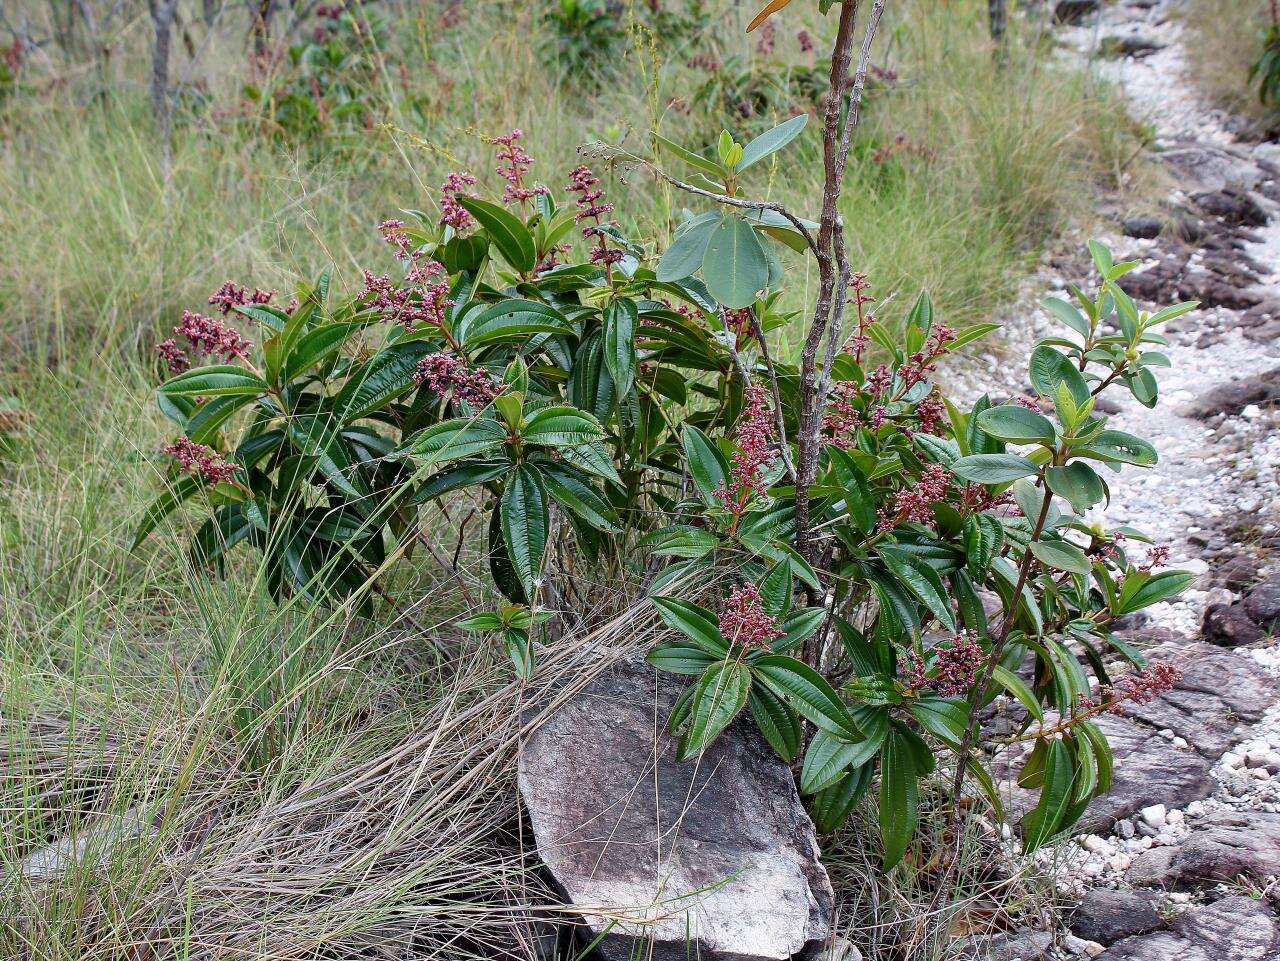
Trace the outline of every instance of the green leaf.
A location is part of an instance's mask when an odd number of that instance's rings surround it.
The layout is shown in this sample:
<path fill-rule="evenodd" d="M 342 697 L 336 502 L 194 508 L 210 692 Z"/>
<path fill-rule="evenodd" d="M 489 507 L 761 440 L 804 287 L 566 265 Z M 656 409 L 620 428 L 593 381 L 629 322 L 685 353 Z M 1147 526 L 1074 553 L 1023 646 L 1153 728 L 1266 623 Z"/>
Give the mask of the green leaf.
<path fill-rule="evenodd" d="M 223 424 L 237 411 L 254 400 L 256 394 L 240 394 L 212 398 L 199 406 L 192 414 L 187 422 L 185 432 L 192 441 L 202 444 L 208 444 L 217 436 Z"/>
<path fill-rule="evenodd" d="M 721 168 L 714 162 L 679 145 L 670 140 L 659 135 L 653 134 L 654 140 L 666 149 L 690 165 L 718 180 L 722 174 Z"/>
<path fill-rule="evenodd" d="M 823 730 L 851 741 L 861 740 L 864 736 L 854 723 L 840 698 L 823 677 L 804 663 L 785 655 L 773 654 L 752 661 L 752 669 L 774 692 L 788 699 L 801 715 Z"/>
<path fill-rule="evenodd" d="M 1071 754 L 1063 739 L 1050 740 L 1045 751 L 1044 774 L 1041 795 L 1036 807 L 1024 817 L 1022 824 L 1024 835 L 1024 851 L 1029 854 L 1055 835 L 1072 799 L 1074 780 L 1074 767 Z"/>
<path fill-rule="evenodd" d="M 638 321 L 638 311 L 635 302 L 629 299 L 619 299 L 608 306 L 604 315 L 603 354 L 605 364 L 617 387 L 619 397 L 624 397 L 630 390 L 634 380 L 636 365 L 635 335 Z"/>
<path fill-rule="evenodd" d="M 878 730 L 877 736 L 860 740 L 855 743 L 842 740 L 822 731 L 816 732 L 806 751 L 801 773 L 800 790 L 802 794 L 814 794 L 834 784 L 851 768 L 858 768 L 873 758 L 879 751 L 888 730 L 887 726 Z"/>
<path fill-rule="evenodd" d="M 896 578 L 903 584 L 953 633 L 956 629 L 955 616 L 945 589 L 937 572 L 928 564 L 906 550 L 888 545 L 881 545 L 878 549 L 879 556 Z"/>
<path fill-rule="evenodd" d="M 682 428 L 681 436 L 686 465 L 704 504 L 713 505 L 719 503 L 715 492 L 726 488 L 729 466 L 722 453 L 702 431 L 686 423 Z"/>
<path fill-rule="evenodd" d="M 1170 570 L 1147 576 L 1144 572 L 1135 572 L 1126 578 L 1117 603 L 1117 608 L 1113 613 L 1117 616 L 1121 616 L 1181 594 L 1195 579 L 1195 575 L 1186 571 Z"/>
<path fill-rule="evenodd" d="M 745 145 L 742 156 L 734 169 L 739 172 L 766 158 L 786 146 L 802 132 L 809 118 L 807 113 L 802 113 L 759 135 Z"/>
<path fill-rule="evenodd" d="M 757 292 L 769 284 L 769 264 L 755 231 L 746 221 L 725 213 L 709 238 L 702 266 L 704 279 L 711 294 L 723 305 L 730 308 L 748 307 L 755 301 Z"/>
<path fill-rule="evenodd" d="M 1065 541 L 1052 541 L 1047 540 L 1031 542 L 1030 548 L 1034 556 L 1049 568 L 1079 574 L 1088 574 L 1091 566 L 1082 549 Z"/>
<path fill-rule="evenodd" d="M 1063 323 L 1084 337 L 1088 337 L 1090 329 L 1088 320 L 1081 314 L 1079 310 L 1066 301 L 1056 297 L 1046 297 L 1041 302 L 1041 306 Z"/>
<path fill-rule="evenodd" d="M 812 807 L 813 817 L 816 829 L 822 833 L 830 833 L 842 825 L 852 813 L 872 782 L 875 766 L 869 763 L 848 773 L 837 783 L 821 792 L 815 797 Z"/>
<path fill-rule="evenodd" d="M 1032 691 L 1020 677 L 1002 665 L 997 665 L 993 672 L 993 680 L 1016 698 L 1029 713 L 1034 718 L 1038 721 L 1043 721 L 1044 717 L 1042 708 Z"/>
<path fill-rule="evenodd" d="M 1053 423 L 1039 413 L 1017 405 L 1002 405 L 983 411 L 978 417 L 978 427 L 989 435 L 1008 442 L 1023 444 L 1033 443 L 1053 446 L 1056 435 Z"/>
<path fill-rule="evenodd" d="M 951 467 L 952 472 L 966 480 L 983 484 L 1001 484 L 1038 473 L 1039 468 L 1035 463 L 1025 457 L 1009 454 L 976 454 L 960 458 Z"/>
<path fill-rule="evenodd" d="M 663 645 L 653 650 L 647 655 L 646 661 L 658 669 L 672 674 L 691 676 L 701 675 L 715 660 L 704 651 L 697 647 L 681 645 Z"/>
<path fill-rule="evenodd" d="M 460 194 L 457 198 L 460 205 L 476 218 L 508 263 L 518 271 L 526 273 L 536 265 L 536 246 L 532 234 L 520 219 L 500 205 Z"/>
<path fill-rule="evenodd" d="M 197 477 L 185 476 L 173 483 L 150 504 L 139 524 L 129 550 L 136 550 L 156 526 L 178 506 L 203 487 L 202 483 Z"/>
<path fill-rule="evenodd" d="M 1106 484 L 1088 464 L 1077 461 L 1064 466 L 1050 467 L 1046 474 L 1048 484 L 1051 491 L 1065 498 L 1078 513 L 1082 513 L 1101 501 L 1107 496 Z"/>
<path fill-rule="evenodd" d="M 883 866 L 887 870 L 900 863 L 916 830 L 918 819 L 918 788 L 912 747 L 900 729 L 893 727 L 888 733 L 880 755 L 880 825 L 884 854 Z"/>
<path fill-rule="evenodd" d="M 763 610 L 772 617 L 777 618 L 789 610 L 792 602 L 793 586 L 793 577 L 790 563 L 784 559 L 776 564 L 760 583 L 759 587 Z"/>
<path fill-rule="evenodd" d="M 752 714 L 761 733 L 782 759 L 788 763 L 793 760 L 799 747 L 802 731 L 800 719 L 785 701 L 766 686 L 752 684 L 748 700 Z"/>
<path fill-rule="evenodd" d="M 673 597 L 657 596 L 653 600 L 664 623 L 688 637 L 695 645 L 713 657 L 724 658 L 728 654 L 729 646 L 720 633 L 718 619 L 714 613 L 692 603 Z"/>
<path fill-rule="evenodd" d="M 1051 346 L 1043 344 L 1033 350 L 1029 367 L 1031 382 L 1040 396 L 1050 399 L 1054 398 L 1057 394 L 1059 384 L 1066 384 L 1077 407 L 1084 404 L 1090 399 L 1090 390 L 1083 376 L 1074 364 L 1063 354 Z"/>
<path fill-rule="evenodd" d="M 436 473 L 426 480 L 410 499 L 411 504 L 422 504 L 442 495 L 456 490 L 487 483 L 505 475 L 512 465 L 507 461 L 479 461 L 459 465 L 453 468 Z"/>
<path fill-rule="evenodd" d="M 843 489 L 845 502 L 851 520 L 864 535 L 872 533 L 877 523 L 876 504 L 871 494 L 869 484 L 864 473 L 853 460 L 849 453 L 835 448 L 831 448 L 827 451 Z"/>
<path fill-rule="evenodd" d="M 561 505 L 595 529 L 612 533 L 620 533 L 615 511 L 603 494 L 587 481 L 576 470 L 552 463 L 540 463 L 536 465 L 546 491 Z"/>
<path fill-rule="evenodd" d="M 430 463 L 442 463 L 497 451 L 504 445 L 507 439 L 507 429 L 497 421 L 481 418 L 455 418 L 440 422 L 411 435 L 403 449 L 409 456 Z"/>
<path fill-rule="evenodd" d="M 541 409 L 529 417 L 521 431 L 521 436 L 525 443 L 559 448 L 572 447 L 599 441 L 606 435 L 599 423 L 589 414 L 576 408 L 567 406 L 554 406 Z"/>
<path fill-rule="evenodd" d="M 722 662 L 709 668 L 697 684 L 686 730 L 680 742 L 677 754 L 678 760 L 686 760 L 702 752 L 718 734 L 722 732 L 746 704 L 751 685 L 751 676 L 742 664 L 735 662 Z"/>
<path fill-rule="evenodd" d="M 361 329 L 365 325 L 357 323 L 342 323 L 340 324 L 328 324 L 303 334 L 292 351 L 286 357 L 283 369 L 283 380 L 290 381 L 306 370 L 320 363 L 338 350 L 351 334 Z"/>
<path fill-rule="evenodd" d="M 239 366 L 223 364 L 196 368 L 175 376 L 159 387 L 159 393 L 171 397 L 253 395 L 268 391 L 268 386 L 262 378 Z"/>
<path fill-rule="evenodd" d="M 781 627 L 783 634 L 770 645 L 771 650 L 779 653 L 791 650 L 817 631 L 827 617 L 827 610 L 821 606 L 796 609 L 782 621 Z"/>
<path fill-rule="evenodd" d="M 535 598 L 537 585 L 541 578 L 542 563 L 548 535 L 548 506 L 545 492 L 536 473 L 528 466 L 523 465 L 516 468 L 509 477 L 500 505 L 501 528 L 508 555 L 527 597 Z"/>
<path fill-rule="evenodd" d="M 563 447 L 558 449 L 557 453 L 561 460 L 588 473 L 617 483 L 621 482 L 609 454 L 602 443 L 597 441 L 570 447 Z"/>
<path fill-rule="evenodd" d="M 680 280 L 697 272 L 702 266 L 708 242 L 721 219 L 721 214 L 712 212 L 703 214 L 682 226 L 657 265 L 656 278 L 662 282 Z"/>
<path fill-rule="evenodd" d="M 517 677 L 521 680 L 527 680 L 532 676 L 534 664 L 533 651 L 531 640 L 527 631 L 521 629 L 509 628 L 504 631 L 504 644 L 515 669 Z"/>
<path fill-rule="evenodd" d="M 910 707 L 911 712 L 923 729 L 931 733 L 950 746 L 958 749 L 965 734 L 968 724 L 968 714 L 963 703 L 938 697 L 925 697 L 914 701 Z"/>
<path fill-rule="evenodd" d="M 355 369 L 335 398 L 333 404 L 335 414 L 344 423 L 350 423 L 380 409 L 392 400 L 416 386 L 414 379 L 418 361 L 432 351 L 432 346 L 420 340 L 390 345 L 361 366 Z"/>
<path fill-rule="evenodd" d="M 1145 467 L 1154 466 L 1158 461 L 1158 455 L 1155 449 L 1149 442 L 1122 431 L 1108 429 L 1100 432 L 1086 445 L 1072 448 L 1073 454 L 1106 462 L 1131 464 Z"/>
<path fill-rule="evenodd" d="M 537 301 L 510 299 L 495 304 L 472 316 L 467 316 L 464 323 L 458 324 L 457 337 L 468 347 L 506 340 L 524 343 L 531 334 L 544 333 L 570 335 L 576 332 L 576 326 L 555 308 Z"/>

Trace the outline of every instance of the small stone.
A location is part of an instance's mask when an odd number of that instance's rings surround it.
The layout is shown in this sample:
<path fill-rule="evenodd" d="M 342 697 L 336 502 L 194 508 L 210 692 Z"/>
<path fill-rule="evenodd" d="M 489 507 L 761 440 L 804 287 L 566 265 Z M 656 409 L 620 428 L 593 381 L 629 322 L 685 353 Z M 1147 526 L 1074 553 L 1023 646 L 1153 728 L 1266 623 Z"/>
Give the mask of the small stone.
<path fill-rule="evenodd" d="M 1249 618 L 1265 630 L 1275 630 L 1280 624 L 1280 576 L 1272 576 L 1251 588 L 1245 595 L 1242 601 L 1242 607 Z"/>
<path fill-rule="evenodd" d="M 1241 416 L 1249 420 L 1254 420 L 1262 416 L 1262 410 L 1257 404 L 1249 404 L 1244 407 L 1241 412 Z"/>
<path fill-rule="evenodd" d="M 1116 831 L 1119 836 L 1126 839 L 1130 839 L 1134 837 L 1135 830 L 1133 823 L 1129 820 L 1123 820 L 1116 823 Z"/>
<path fill-rule="evenodd" d="M 1141 809 L 1140 816 L 1145 824 L 1153 828 L 1158 829 L 1164 826 L 1167 820 L 1167 810 L 1165 804 L 1155 804 Z"/>
<path fill-rule="evenodd" d="M 1086 941 L 1084 950 L 1086 955 L 1091 958 L 1096 958 L 1106 950 L 1104 946 L 1095 941 Z"/>
<path fill-rule="evenodd" d="M 1123 220 L 1121 224 L 1124 234 L 1130 237 L 1142 239 L 1155 239 L 1161 232 L 1163 225 L 1159 218 L 1148 216 L 1132 216 Z"/>
<path fill-rule="evenodd" d="M 1202 624 L 1202 631 L 1205 641 L 1223 647 L 1237 647 L 1258 642 L 1264 637 L 1264 632 L 1247 614 L 1241 605 L 1230 605 L 1214 604 L 1205 609 Z"/>
<path fill-rule="evenodd" d="M 1061 939 L 1061 947 L 1070 954 L 1077 955 L 1085 954 L 1089 943 L 1085 940 L 1068 933 Z"/>

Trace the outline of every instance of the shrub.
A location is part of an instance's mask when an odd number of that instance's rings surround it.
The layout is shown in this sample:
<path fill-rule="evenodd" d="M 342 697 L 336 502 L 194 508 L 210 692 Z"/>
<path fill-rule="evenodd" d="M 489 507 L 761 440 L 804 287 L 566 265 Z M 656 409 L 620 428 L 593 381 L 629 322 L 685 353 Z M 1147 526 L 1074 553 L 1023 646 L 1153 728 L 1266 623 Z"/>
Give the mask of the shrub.
<path fill-rule="evenodd" d="M 660 259 L 618 227 L 600 181 L 586 165 L 573 170 L 563 193 L 536 182 L 518 130 L 494 139 L 503 191 L 491 200 L 469 172 L 450 173 L 439 193 L 439 210 L 380 225 L 401 269 L 396 277 L 365 272 L 360 291 L 338 298 L 327 271 L 282 305 L 275 293 L 226 285 L 209 300 L 222 316 L 188 313 L 159 351 L 170 372 L 157 397 L 183 435 L 168 448 L 175 470 L 139 532 L 140 539 L 181 502 L 199 497 L 211 514 L 192 538 L 192 561 L 215 572 L 240 542 L 259 550 L 270 590 L 368 607 L 381 577 L 421 537 L 419 514 L 431 502 L 464 498 L 484 513 L 493 586 L 510 602 L 462 622 L 470 629 L 499 632 L 522 677 L 595 581 L 643 581 L 675 639 L 650 654 L 656 667 L 693 680 L 669 720 L 682 758 L 693 758 L 746 710 L 782 758 L 801 761 L 800 780 L 821 830 L 833 830 L 876 784 L 886 865 L 900 861 L 917 831 L 919 780 L 952 755 L 954 799 L 971 774 L 998 810 L 977 716 L 1001 692 L 1026 709 L 1022 737 L 1036 742 L 1019 781 L 1042 795 L 1021 826 L 1029 849 L 1065 830 L 1111 782 L 1112 757 L 1094 716 L 1168 687 L 1176 671 L 1143 658 L 1109 631 L 1114 620 L 1179 593 L 1192 576 L 1162 569 L 1162 548 L 1139 557 L 1140 532 L 1088 523 L 1084 513 L 1110 496 L 1099 468 L 1150 467 L 1158 455 L 1147 441 L 1109 427 L 1094 405 L 1104 390 L 1129 390 L 1143 405 L 1156 405 L 1161 325 L 1196 305 L 1141 312 L 1118 283 L 1132 267 L 1091 243 L 1099 289 L 1043 302 L 1064 332 L 1038 343 L 1028 361 L 1034 395 L 999 404 L 984 396 L 966 409 L 944 397 L 934 378 L 939 363 L 996 326 L 949 327 L 922 292 L 898 333 L 876 320 L 870 282 L 849 263 L 838 203 L 883 0 L 870 7 L 858 60 L 854 4 L 841 6 L 829 97 L 823 107 L 823 195 L 817 223 L 750 194 L 752 167 L 788 148 L 809 122 L 803 114 L 742 143 L 727 132 L 702 152 L 657 138 L 691 173 L 598 145 L 591 149 L 610 165 L 639 165 L 713 209 L 688 216 Z M 787 280 L 775 244 L 815 259 L 819 292 L 807 319 L 778 307 Z M 769 333 L 793 327 L 802 343 L 797 360 L 771 354 Z M 257 348 L 230 322 L 258 324 Z M 1113 677 L 1115 656 L 1135 669 Z M 190 368 L 192 351 L 215 363 Z"/>

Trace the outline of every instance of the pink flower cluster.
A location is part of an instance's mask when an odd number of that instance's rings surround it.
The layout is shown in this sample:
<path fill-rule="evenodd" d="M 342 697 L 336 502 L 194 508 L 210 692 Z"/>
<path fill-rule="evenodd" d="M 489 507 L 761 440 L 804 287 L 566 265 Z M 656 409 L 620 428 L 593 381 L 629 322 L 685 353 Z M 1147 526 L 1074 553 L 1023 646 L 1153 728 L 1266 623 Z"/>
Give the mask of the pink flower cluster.
<path fill-rule="evenodd" d="M 424 384 L 436 394 L 443 395 L 451 389 L 456 397 L 476 407 L 483 407 L 490 403 L 500 392 L 501 386 L 488 371 L 482 368 L 470 369 L 460 358 L 444 353 L 434 353 L 422 358 L 418 363 L 414 378 L 417 383 Z"/>
<path fill-rule="evenodd" d="M 946 416 L 946 409 L 941 393 L 936 389 L 918 403 L 915 412 L 919 422 L 919 431 L 928 434 L 939 434 L 945 422 Z"/>
<path fill-rule="evenodd" d="M 173 328 L 174 332 L 186 338 L 193 349 L 208 355 L 218 355 L 227 360 L 233 357 L 245 359 L 252 344 L 241 336 L 237 330 L 220 320 L 185 309 L 179 324 Z M 176 346 L 161 353 L 167 357 L 172 357 Z"/>
<path fill-rule="evenodd" d="M 1078 706 L 1078 710 L 1088 712 L 1103 710 L 1115 714 L 1123 714 L 1125 703 L 1143 704 L 1170 690 L 1182 679 L 1183 670 L 1175 664 L 1162 661 L 1150 663 L 1145 670 L 1126 675 L 1118 680 L 1114 685 L 1101 685 L 1094 697 L 1081 697 Z"/>
<path fill-rule="evenodd" d="M 185 473 L 202 479 L 211 486 L 221 482 L 230 481 L 236 468 L 235 464 L 226 460 L 217 452 L 208 446 L 195 443 L 188 437 L 182 436 L 177 441 L 162 448 L 162 453 L 175 459 Z"/>
<path fill-rule="evenodd" d="M 978 642 L 969 636 L 955 635 L 949 645 L 933 647 L 933 664 L 927 669 L 922 656 L 914 651 L 910 652 L 902 676 L 903 683 L 910 689 L 929 687 L 944 697 L 957 697 L 965 695 L 976 681 L 985 662 L 986 653 Z"/>
<path fill-rule="evenodd" d="M 721 634 L 728 642 L 744 647 L 769 647 L 772 642 L 784 634 L 777 628 L 773 618 L 763 610 L 760 594 L 756 585 L 747 583 L 732 592 L 726 601 L 719 620 Z"/>
<path fill-rule="evenodd" d="M 225 281 L 208 300 L 208 304 L 215 307 L 226 317 L 235 307 L 247 305 L 264 305 L 270 303 L 278 291 L 255 288 L 252 294 L 248 293 L 247 288 L 236 285 L 230 281 Z"/>
<path fill-rule="evenodd" d="M 589 239 L 594 238 L 595 244 L 590 256 L 591 262 L 605 264 L 606 270 L 623 259 L 624 251 L 608 247 L 605 227 L 612 225 L 612 221 L 605 221 L 600 218 L 613 212 L 614 205 L 603 201 L 604 193 L 599 186 L 600 182 L 586 165 L 582 165 L 572 171 L 567 191 L 579 194 L 576 202 L 579 209 L 574 219 L 580 223 L 587 219 L 594 222 L 581 227 L 583 236 Z"/>
<path fill-rule="evenodd" d="M 1171 552 L 1171 548 L 1167 545 L 1158 545 L 1149 549 L 1146 563 L 1140 566 L 1140 570 L 1144 572 L 1149 572 L 1157 568 L 1165 566 L 1168 562 Z"/>
<path fill-rule="evenodd" d="M 407 263 L 412 260 L 413 246 L 411 239 L 404 230 L 406 221 L 395 219 L 389 219 L 379 224 L 377 229 L 386 243 L 395 248 L 397 259 Z"/>
<path fill-rule="evenodd" d="M 166 363 L 170 374 L 178 374 L 190 369 L 190 359 L 186 353 L 172 337 L 154 346 L 155 351 Z"/>
<path fill-rule="evenodd" d="M 419 322 L 438 327 L 443 323 L 445 310 L 453 303 L 448 297 L 449 287 L 444 267 L 437 261 L 426 256 L 420 247 L 415 249 L 400 220 L 388 220 L 380 224 L 378 229 L 386 242 L 395 248 L 397 258 L 407 266 L 404 283 L 398 284 L 386 275 L 375 275 L 367 270 L 363 271 L 364 285 L 360 296 L 366 306 L 378 311 L 385 319 L 395 321 L 411 331 Z"/>
<path fill-rule="evenodd" d="M 755 385 L 746 390 L 746 405 L 735 431 L 735 449 L 727 487 L 721 487 L 716 494 L 728 510 L 740 515 L 753 496 L 764 491 L 763 483 L 766 467 L 773 461 L 776 426 L 763 386 Z"/>
<path fill-rule="evenodd" d="M 801 52 L 808 54 L 813 52 L 814 48 L 814 40 L 807 30 L 802 29 L 797 32 L 795 36 Z"/>
<path fill-rule="evenodd" d="M 892 512 L 881 508 L 879 515 L 878 531 L 890 530 L 905 522 L 927 524 L 933 521 L 933 507 L 945 498 L 951 477 L 950 473 L 941 464 L 933 463 L 926 466 L 915 486 L 895 492 Z"/>
<path fill-rule="evenodd" d="M 902 378 L 904 390 L 908 390 L 916 384 L 926 379 L 928 375 L 936 371 L 938 359 L 950 350 L 949 344 L 955 341 L 957 335 L 953 328 L 940 324 L 934 324 L 930 331 L 927 340 L 920 350 L 910 356 L 899 372 Z"/>
<path fill-rule="evenodd" d="M 523 203 L 536 196 L 547 192 L 546 188 L 538 186 L 531 188 L 525 187 L 524 178 L 532 167 L 533 159 L 517 142 L 523 135 L 523 130 L 516 128 L 506 135 L 495 138 L 491 142 L 502 148 L 498 154 L 499 164 L 495 171 L 505 182 L 503 193 L 503 204 Z"/>
<path fill-rule="evenodd" d="M 468 172 L 449 172 L 440 188 L 440 200 L 441 216 L 438 223 L 442 226 L 450 226 L 459 234 L 475 224 L 475 220 L 470 214 L 458 201 L 458 195 L 467 192 L 469 188 L 477 183 L 477 179 Z"/>

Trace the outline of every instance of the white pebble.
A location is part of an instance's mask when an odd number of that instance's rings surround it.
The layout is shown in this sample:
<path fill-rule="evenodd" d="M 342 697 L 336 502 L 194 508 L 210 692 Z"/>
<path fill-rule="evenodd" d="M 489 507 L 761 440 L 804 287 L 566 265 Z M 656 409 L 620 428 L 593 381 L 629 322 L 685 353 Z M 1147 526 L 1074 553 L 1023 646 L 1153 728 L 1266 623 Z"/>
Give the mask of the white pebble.
<path fill-rule="evenodd" d="M 1153 828 L 1158 829 L 1165 825 L 1167 818 L 1167 810 L 1165 804 L 1156 804 L 1141 809 L 1140 815 L 1144 823 Z"/>

